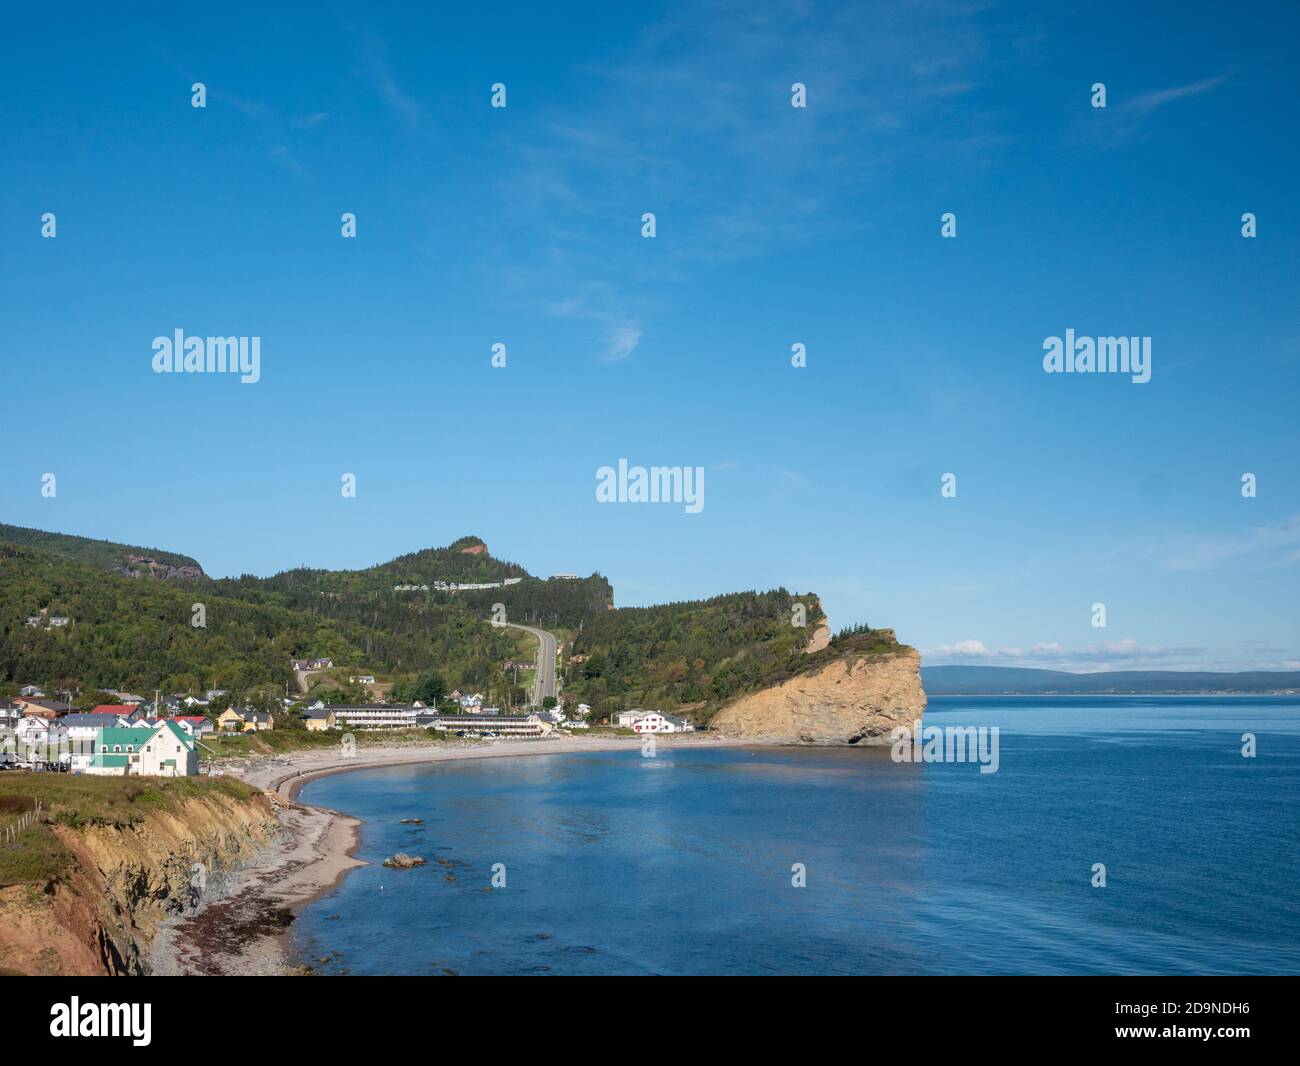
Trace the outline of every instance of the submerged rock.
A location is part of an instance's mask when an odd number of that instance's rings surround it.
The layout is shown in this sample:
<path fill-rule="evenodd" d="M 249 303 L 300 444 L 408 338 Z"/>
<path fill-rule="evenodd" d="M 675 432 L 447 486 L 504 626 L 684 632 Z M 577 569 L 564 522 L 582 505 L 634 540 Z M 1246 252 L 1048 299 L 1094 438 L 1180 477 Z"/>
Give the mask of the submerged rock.
<path fill-rule="evenodd" d="M 406 853 L 398 852 L 393 856 L 385 860 L 382 865 L 390 868 L 407 869 L 419 866 L 425 865 L 426 861 L 423 857 L 407 855 Z"/>

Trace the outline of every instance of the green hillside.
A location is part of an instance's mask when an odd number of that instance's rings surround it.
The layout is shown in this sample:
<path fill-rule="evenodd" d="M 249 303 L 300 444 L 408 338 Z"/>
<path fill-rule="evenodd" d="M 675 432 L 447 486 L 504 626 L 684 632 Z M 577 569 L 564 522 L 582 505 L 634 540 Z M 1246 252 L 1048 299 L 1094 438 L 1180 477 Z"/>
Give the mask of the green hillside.
<path fill-rule="evenodd" d="M 190 566 L 199 569 L 197 561 L 187 556 L 151 548 L 133 546 L 106 541 L 9 525 L 0 524 L 0 543 L 35 548 L 71 561 L 97 568 L 111 570 L 125 564 L 130 557 L 145 557 L 176 567 Z"/>
<path fill-rule="evenodd" d="M 816 595 L 795 595 L 783 589 L 734 593 L 702 601 L 681 602 L 642 608 L 622 608 L 589 617 L 573 638 L 572 655 L 589 657 L 583 662 L 567 665 L 565 693 L 604 714 L 643 706 L 670 711 L 688 705 L 698 717 L 705 718 L 726 700 L 782 679 L 806 667 L 809 657 L 803 652 L 813 631 L 825 618 Z M 806 613 L 803 628 L 791 624 L 794 605 L 803 603 Z"/>
<path fill-rule="evenodd" d="M 503 604 L 507 620 L 550 627 L 572 643 L 566 652 L 589 657 L 566 670 L 566 694 L 593 706 L 602 715 L 642 704 L 669 710 L 689 706 L 702 718 L 731 697 L 789 676 L 811 662 L 803 649 L 824 616 L 817 598 L 780 589 L 644 608 L 612 609 L 613 590 L 604 576 L 540 581 L 517 564 L 493 558 L 482 540 L 472 536 L 360 570 L 291 569 L 268 577 L 207 578 L 188 556 L 0 525 L 0 688 L 33 681 L 51 690 L 109 688 L 174 693 L 226 688 L 234 699 L 296 685 L 290 659 L 329 657 L 336 667 L 312 678 L 340 698 L 364 699 L 365 691 L 348 680 L 355 673 L 372 673 L 398 696 L 442 687 L 480 690 L 504 705 L 520 704 L 525 696 L 503 669 L 503 662 L 532 656 L 535 643 L 523 633 L 491 625 L 494 604 Z M 198 574 L 181 580 L 155 567 L 124 577 L 121 561 L 135 554 L 169 567 L 192 566 Z M 42 613 L 72 619 L 64 629 L 24 623 Z M 439 589 L 437 583 L 502 583 L 509 578 L 515 583 L 479 590 Z M 803 628 L 791 624 L 796 603 L 807 611 Z M 192 626 L 196 604 L 203 604 L 206 626 Z"/>
<path fill-rule="evenodd" d="M 174 566 L 198 564 L 188 556 L 0 525 L 0 685 L 34 682 L 53 688 L 191 691 L 223 687 L 235 694 L 292 684 L 291 657 L 332 657 L 340 672 L 366 672 L 403 686 L 432 671 L 450 687 L 481 689 L 508 703 L 513 691 L 500 663 L 531 654 L 531 638 L 489 624 L 492 603 L 505 602 L 509 619 L 579 624 L 584 610 L 606 610 L 611 593 L 604 578 L 549 583 L 532 578 L 519 566 L 460 549 L 483 544 L 474 537 L 358 571 L 292 570 L 266 578 L 162 580 L 116 572 L 126 557 L 139 554 Z M 519 576 L 519 584 L 475 593 L 395 592 L 393 584 L 490 581 Z M 67 628 L 27 627 L 23 620 L 41 611 L 73 619 Z M 196 603 L 204 605 L 206 626 L 192 626 Z"/>
<path fill-rule="evenodd" d="M 332 657 L 338 664 L 400 679 L 436 667 L 450 685 L 484 687 L 502 684 L 498 663 L 517 653 L 519 639 L 456 605 L 404 604 L 391 601 L 340 604 L 325 600 L 315 609 L 301 608 L 274 592 L 251 590 L 235 594 L 209 579 L 175 582 L 123 577 L 41 551 L 0 543 L 0 683 L 36 682 L 55 687 L 154 689 L 179 692 L 218 687 L 240 692 L 264 685 L 282 686 L 292 680 L 290 657 Z M 42 606 L 73 621 L 64 629 L 25 626 L 23 619 Z M 192 626 L 196 602 L 204 605 L 206 627 Z"/>

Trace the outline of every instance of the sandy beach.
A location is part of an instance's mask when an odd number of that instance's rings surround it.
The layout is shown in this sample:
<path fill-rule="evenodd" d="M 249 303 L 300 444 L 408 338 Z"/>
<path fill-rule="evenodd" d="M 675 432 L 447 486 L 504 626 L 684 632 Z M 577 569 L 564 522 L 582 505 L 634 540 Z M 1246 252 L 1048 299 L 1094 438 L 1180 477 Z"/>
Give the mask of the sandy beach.
<path fill-rule="evenodd" d="M 611 750 L 636 750 L 642 738 L 599 736 L 531 740 L 364 747 L 348 758 L 339 751 L 314 751 L 227 761 L 221 769 L 266 792 L 285 830 L 282 842 L 252 865 L 230 874 L 195 913 L 170 920 L 159 932 L 150 951 L 150 971 L 157 975 L 276 975 L 309 973 L 312 961 L 293 958 L 288 929 L 302 908 L 335 885 L 350 869 L 364 864 L 353 856 L 359 841 L 359 821 L 340 812 L 297 802 L 296 796 L 306 782 L 325 775 L 381 767 L 485 758 L 522 757 Z M 656 744 L 665 747 L 746 746 L 747 742 L 712 736 L 656 736 Z"/>

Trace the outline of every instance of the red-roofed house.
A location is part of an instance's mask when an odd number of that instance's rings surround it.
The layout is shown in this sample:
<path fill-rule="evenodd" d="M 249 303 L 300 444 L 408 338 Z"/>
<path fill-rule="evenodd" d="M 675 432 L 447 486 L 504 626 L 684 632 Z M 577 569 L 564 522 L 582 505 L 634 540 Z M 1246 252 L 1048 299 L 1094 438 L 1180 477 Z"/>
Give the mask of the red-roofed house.
<path fill-rule="evenodd" d="M 126 721 L 133 721 L 140 717 L 138 704 L 123 704 L 121 705 L 99 705 L 91 709 L 87 713 L 102 715 L 109 715 L 121 718 Z"/>
<path fill-rule="evenodd" d="M 180 728 L 190 736 L 198 738 L 214 731 L 213 721 L 204 716 L 174 716 L 171 720 L 175 722 Z"/>

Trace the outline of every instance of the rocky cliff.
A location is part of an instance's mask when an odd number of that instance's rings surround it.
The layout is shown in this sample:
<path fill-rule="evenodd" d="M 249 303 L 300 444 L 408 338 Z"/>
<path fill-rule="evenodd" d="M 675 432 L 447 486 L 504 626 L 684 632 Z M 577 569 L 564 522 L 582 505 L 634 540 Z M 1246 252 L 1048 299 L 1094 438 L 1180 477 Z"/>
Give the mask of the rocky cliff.
<path fill-rule="evenodd" d="M 156 930 L 165 919 L 192 910 L 226 873 L 238 869 L 279 838 L 280 824 L 267 800 L 259 794 L 246 799 L 213 789 L 202 795 L 177 800 L 131 824 L 78 826 L 58 823 L 43 827 L 54 834 L 72 858 L 64 874 L 45 883 L 8 885 L 0 890 L 0 973 L 43 975 L 125 975 L 146 973 L 145 957 Z"/>
<path fill-rule="evenodd" d="M 878 630 L 839 644 L 833 643 L 808 655 L 805 666 L 794 675 L 769 687 L 744 695 L 716 713 L 711 725 L 724 735 L 774 742 L 806 744 L 888 744 L 890 731 L 899 726 L 911 727 L 922 716 L 927 702 L 920 678 L 920 656 L 914 649 L 897 643 L 891 630 Z"/>
<path fill-rule="evenodd" d="M 114 568 L 114 572 L 127 577 L 138 578 L 147 576 L 163 580 L 191 580 L 206 577 L 205 573 L 197 563 L 191 564 L 175 565 L 146 556 L 128 555 L 122 564 Z"/>

